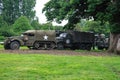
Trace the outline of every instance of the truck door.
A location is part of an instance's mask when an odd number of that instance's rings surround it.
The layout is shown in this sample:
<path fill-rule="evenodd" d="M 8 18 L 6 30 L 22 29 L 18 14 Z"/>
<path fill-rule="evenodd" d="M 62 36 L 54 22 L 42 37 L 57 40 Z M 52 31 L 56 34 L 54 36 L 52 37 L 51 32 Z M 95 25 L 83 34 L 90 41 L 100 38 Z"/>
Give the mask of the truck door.
<path fill-rule="evenodd" d="M 29 33 L 27 34 L 28 40 L 26 42 L 26 46 L 32 46 L 35 40 L 35 35 L 33 33 Z"/>

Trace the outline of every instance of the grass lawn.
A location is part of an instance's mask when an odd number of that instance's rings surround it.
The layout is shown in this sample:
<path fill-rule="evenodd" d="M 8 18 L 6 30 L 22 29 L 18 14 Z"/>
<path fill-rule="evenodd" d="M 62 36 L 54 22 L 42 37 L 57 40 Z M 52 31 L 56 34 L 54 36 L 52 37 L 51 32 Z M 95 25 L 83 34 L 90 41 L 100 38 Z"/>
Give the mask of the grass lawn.
<path fill-rule="evenodd" d="M 100 57 L 92 56 L 81 56 L 59 55 L 38 54 L 14 54 L 0 53 L 0 80 L 120 80 L 120 57 L 118 56 L 108 56 Z"/>

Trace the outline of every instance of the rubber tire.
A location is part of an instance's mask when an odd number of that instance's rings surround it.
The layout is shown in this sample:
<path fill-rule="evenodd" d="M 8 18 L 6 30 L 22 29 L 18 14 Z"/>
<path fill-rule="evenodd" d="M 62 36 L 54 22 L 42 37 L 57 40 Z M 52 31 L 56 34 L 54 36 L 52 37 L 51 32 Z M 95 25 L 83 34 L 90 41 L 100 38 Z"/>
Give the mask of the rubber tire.
<path fill-rule="evenodd" d="M 91 45 L 89 44 L 86 45 L 86 50 L 90 51 L 91 49 Z"/>
<path fill-rule="evenodd" d="M 18 50 L 20 47 L 20 43 L 18 41 L 14 41 L 10 43 L 10 49 L 13 50 Z"/>
<path fill-rule="evenodd" d="M 79 49 L 83 50 L 87 49 L 86 48 L 85 44 L 81 44 L 79 47 Z"/>
<path fill-rule="evenodd" d="M 6 50 L 10 49 L 10 45 L 8 44 L 4 44 L 4 49 Z"/>

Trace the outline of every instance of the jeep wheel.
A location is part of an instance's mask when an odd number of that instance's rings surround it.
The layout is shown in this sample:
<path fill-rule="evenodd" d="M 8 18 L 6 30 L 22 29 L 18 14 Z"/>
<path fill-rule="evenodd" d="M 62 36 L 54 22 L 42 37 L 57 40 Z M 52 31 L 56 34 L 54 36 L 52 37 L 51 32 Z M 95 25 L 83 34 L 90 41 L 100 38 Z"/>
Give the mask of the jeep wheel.
<path fill-rule="evenodd" d="M 4 49 L 6 50 L 10 49 L 10 48 L 9 44 L 4 44 Z"/>
<path fill-rule="evenodd" d="M 20 47 L 20 46 L 19 42 L 15 41 L 14 41 L 10 43 L 10 49 L 14 50 L 18 50 Z"/>

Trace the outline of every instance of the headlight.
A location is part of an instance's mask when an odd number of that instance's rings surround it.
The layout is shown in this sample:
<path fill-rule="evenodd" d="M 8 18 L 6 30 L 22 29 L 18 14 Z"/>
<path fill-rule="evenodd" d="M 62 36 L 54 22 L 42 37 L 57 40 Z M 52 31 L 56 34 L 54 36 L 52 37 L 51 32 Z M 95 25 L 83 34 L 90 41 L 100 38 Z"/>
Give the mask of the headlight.
<path fill-rule="evenodd" d="M 66 42 L 68 44 L 70 44 L 70 39 L 67 39 Z"/>

